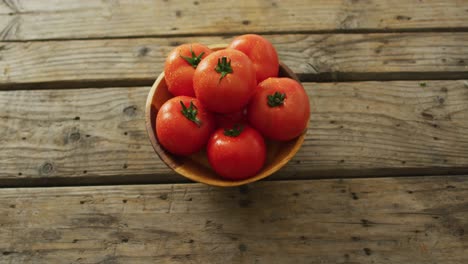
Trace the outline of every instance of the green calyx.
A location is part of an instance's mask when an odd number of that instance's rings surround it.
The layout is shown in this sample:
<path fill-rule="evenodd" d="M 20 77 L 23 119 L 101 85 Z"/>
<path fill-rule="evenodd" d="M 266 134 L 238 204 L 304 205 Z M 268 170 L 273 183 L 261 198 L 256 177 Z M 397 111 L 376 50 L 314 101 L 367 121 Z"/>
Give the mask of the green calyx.
<path fill-rule="evenodd" d="M 194 68 L 196 68 L 202 59 L 202 57 L 205 53 L 206 52 L 202 52 L 197 56 L 192 49 L 192 47 L 190 48 L 191 56 L 191 57 L 184 56 L 180 55 L 179 56 L 189 63 Z"/>
<path fill-rule="evenodd" d="M 229 60 L 229 62 L 227 57 L 221 57 L 223 58 L 218 58 L 218 63 L 216 67 L 215 68 L 216 72 L 220 73 L 221 75 L 219 81 L 220 81 L 228 74 L 233 73 L 233 70 L 231 66 L 231 60 Z"/>
<path fill-rule="evenodd" d="M 181 107 L 182 105 L 182 109 L 181 111 L 184 116 L 189 120 L 193 122 L 199 127 L 201 126 L 201 122 L 197 117 L 198 112 L 197 108 L 193 103 L 191 100 L 190 105 L 188 109 L 182 101 L 180 101 Z"/>
<path fill-rule="evenodd" d="M 268 101 L 267 102 L 270 107 L 276 107 L 280 106 L 284 104 L 284 101 L 286 97 L 286 95 L 285 93 L 275 92 L 274 94 L 270 95 L 267 96 Z"/>
<path fill-rule="evenodd" d="M 235 125 L 234 125 L 232 129 L 225 129 L 224 131 L 224 135 L 231 137 L 236 137 L 240 135 L 243 130 L 243 126 L 237 124 Z"/>

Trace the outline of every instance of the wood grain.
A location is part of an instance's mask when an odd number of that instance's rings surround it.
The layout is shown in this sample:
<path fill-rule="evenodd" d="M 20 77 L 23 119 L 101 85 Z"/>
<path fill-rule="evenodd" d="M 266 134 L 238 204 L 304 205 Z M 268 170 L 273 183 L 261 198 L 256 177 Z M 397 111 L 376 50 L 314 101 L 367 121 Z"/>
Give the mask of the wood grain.
<path fill-rule="evenodd" d="M 406 76 L 401 73 L 411 73 L 413 78 L 444 78 L 452 73 L 459 73 L 463 78 L 468 78 L 468 33 L 408 33 L 400 34 L 393 33 L 389 34 L 334 34 L 316 35 L 308 34 L 264 35 L 276 46 L 281 60 L 303 79 L 312 80 L 316 79 L 327 80 L 346 80 L 386 78 L 399 79 Z M 119 39 L 111 40 L 67 41 L 56 41 L 17 43 L 0 42 L 0 82 L 0 89 L 12 89 L 17 84 L 32 83 L 31 88 L 39 88 L 35 83 L 65 82 L 69 85 L 94 87 L 95 82 L 108 82 L 114 85 L 137 83 L 143 81 L 150 86 L 162 70 L 165 59 L 170 50 L 181 43 L 200 42 L 205 44 L 228 43 L 232 38 L 216 37 L 175 37 L 170 38 Z"/>
<path fill-rule="evenodd" d="M 466 12 L 468 4 L 465 0 L 425 0 L 392 1 L 340 0 L 314 1 L 307 0 L 281 1 L 266 0 L 262 1 L 245 1 L 229 0 L 223 1 L 222 5 L 229 8 L 228 14 L 220 9 L 220 1 L 146 0 L 115 0 L 95 1 L 91 0 L 71 1 L 50 0 L 46 4 L 38 0 L 9 0 L 0 2 L 0 17 L 1 39 L 16 41 L 47 39 L 72 39 L 149 36 L 227 34 L 253 32 L 264 33 L 271 32 L 298 32 L 351 31 L 440 30 L 467 29 L 468 19 Z"/>
<path fill-rule="evenodd" d="M 304 83 L 311 101 L 311 120 L 304 144 L 292 161 L 271 178 L 276 179 L 288 179 L 361 176 L 445 174 L 468 173 L 468 81 L 418 81 L 327 83 Z M 122 183 L 180 182 L 186 180 L 172 173 L 159 159 L 152 149 L 145 130 L 144 108 L 149 87 L 126 88 L 50 90 L 18 91 L 4 91 L 0 93 L 0 172 L 0 184 L 5 186 L 97 183 L 101 184 Z"/>
<path fill-rule="evenodd" d="M 0 234 L 0 263 L 7 263 L 167 263 L 398 263 L 434 263 L 457 264 L 468 262 L 468 241 L 466 233 L 468 229 L 468 177 L 440 177 L 389 178 L 371 179 L 265 182 L 253 183 L 249 187 L 223 189 L 197 184 L 55 188 L 40 188 L 2 189 L 0 196 L 1 227 Z"/>

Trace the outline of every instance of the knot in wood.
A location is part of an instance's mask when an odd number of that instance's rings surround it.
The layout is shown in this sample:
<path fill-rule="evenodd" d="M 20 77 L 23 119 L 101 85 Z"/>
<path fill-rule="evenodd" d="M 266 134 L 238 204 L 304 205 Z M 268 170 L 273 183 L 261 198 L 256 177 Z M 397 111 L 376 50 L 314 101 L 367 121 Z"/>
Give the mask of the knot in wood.
<path fill-rule="evenodd" d="M 125 115 L 126 114 L 128 116 L 135 116 L 136 114 L 137 107 L 133 105 L 127 107 L 125 107 L 123 111 Z"/>
<path fill-rule="evenodd" d="M 40 174 L 43 175 L 47 175 L 52 173 L 54 169 L 54 168 L 53 164 L 49 162 L 45 162 L 45 163 L 41 165 L 40 170 Z"/>
<path fill-rule="evenodd" d="M 144 47 L 140 47 L 138 50 L 138 52 L 137 56 L 139 57 L 143 57 L 147 55 L 150 51 L 151 50 L 147 47 L 143 46 Z"/>
<path fill-rule="evenodd" d="M 75 142 L 79 140 L 80 140 L 81 136 L 79 132 L 72 132 L 69 136 L 70 141 Z"/>

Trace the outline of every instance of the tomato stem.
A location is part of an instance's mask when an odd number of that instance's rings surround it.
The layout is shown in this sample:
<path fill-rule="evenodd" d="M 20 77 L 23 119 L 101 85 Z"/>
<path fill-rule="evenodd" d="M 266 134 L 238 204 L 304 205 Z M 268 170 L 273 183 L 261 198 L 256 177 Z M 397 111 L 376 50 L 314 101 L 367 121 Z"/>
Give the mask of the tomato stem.
<path fill-rule="evenodd" d="M 235 124 L 232 129 L 224 129 L 224 135 L 231 137 L 236 137 L 240 135 L 243 130 L 243 126 L 239 125 L 240 124 Z"/>
<path fill-rule="evenodd" d="M 190 105 L 188 109 L 182 101 L 180 101 L 181 107 L 182 105 L 182 109 L 181 111 L 184 116 L 189 120 L 193 122 L 199 127 L 201 126 L 201 122 L 197 117 L 198 112 L 197 108 L 193 103 L 191 100 Z"/>
<path fill-rule="evenodd" d="M 206 52 L 202 52 L 197 56 L 193 50 L 192 51 L 192 46 L 190 47 L 191 57 L 184 56 L 179 54 L 179 56 L 188 62 L 194 68 L 196 68 L 201 61 L 202 57 L 205 53 Z"/>
<path fill-rule="evenodd" d="M 270 107 L 276 107 L 280 106 L 284 104 L 284 101 L 286 97 L 286 95 L 285 93 L 275 92 L 274 94 L 270 95 L 267 96 L 268 102 L 267 102 Z"/>
<path fill-rule="evenodd" d="M 217 71 L 215 72 L 221 73 L 221 75 L 219 81 L 221 81 L 227 74 L 232 73 L 233 73 L 233 70 L 231 66 L 231 60 L 229 60 L 229 62 L 227 57 L 221 57 L 223 58 L 218 58 L 218 63 L 215 69 Z"/>

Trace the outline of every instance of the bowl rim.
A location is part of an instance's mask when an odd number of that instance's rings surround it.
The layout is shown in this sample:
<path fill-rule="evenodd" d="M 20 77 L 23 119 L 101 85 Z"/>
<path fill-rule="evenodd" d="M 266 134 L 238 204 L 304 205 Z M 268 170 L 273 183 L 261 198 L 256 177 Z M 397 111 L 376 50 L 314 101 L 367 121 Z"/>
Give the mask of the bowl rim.
<path fill-rule="evenodd" d="M 145 123 L 148 136 L 154 150 L 161 160 L 171 169 L 180 175 L 193 181 L 219 187 L 231 187 L 238 186 L 254 182 L 265 178 L 271 175 L 280 169 L 290 161 L 296 154 L 302 145 L 303 143 L 308 129 L 309 123 L 308 123 L 302 134 L 298 137 L 288 142 L 293 143 L 292 148 L 283 158 L 272 167 L 260 174 L 258 173 L 254 176 L 249 178 L 237 181 L 228 180 L 220 178 L 216 179 L 206 178 L 190 173 L 170 156 L 175 156 L 168 152 L 161 146 L 153 129 L 151 116 L 152 112 L 152 105 L 159 83 L 166 77 L 163 70 L 153 84 L 148 94 L 145 109 Z M 290 68 L 280 61 L 279 64 L 279 70 L 285 72 L 283 73 L 289 76 L 284 78 L 291 78 L 301 83 L 298 77 Z M 209 49 L 216 50 L 225 49 L 228 44 L 221 44 L 208 45 Z"/>

